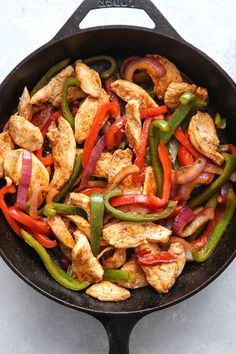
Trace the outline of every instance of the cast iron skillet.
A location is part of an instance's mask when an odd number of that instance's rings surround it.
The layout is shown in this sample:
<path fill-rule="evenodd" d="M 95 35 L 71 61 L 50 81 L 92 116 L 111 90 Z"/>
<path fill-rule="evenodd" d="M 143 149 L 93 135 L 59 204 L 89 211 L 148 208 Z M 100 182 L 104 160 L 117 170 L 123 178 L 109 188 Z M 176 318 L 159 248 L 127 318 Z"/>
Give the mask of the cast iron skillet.
<path fill-rule="evenodd" d="M 87 57 L 97 54 L 104 54 L 117 55 L 155 53 L 163 54 L 173 61 L 177 66 L 195 82 L 209 89 L 210 101 L 216 105 L 213 109 L 221 111 L 227 119 L 226 139 L 236 145 L 236 125 L 234 124 L 236 111 L 236 86 L 226 73 L 212 60 L 203 53 L 183 40 L 149 0 L 85 0 L 52 40 L 29 56 L 12 71 L 0 86 L 0 105 L 1 129 L 16 106 L 18 99 L 24 86 L 31 88 L 47 69 L 62 59 L 69 57 L 73 59 Z M 224 236 L 223 240 L 208 261 L 203 264 L 188 264 L 176 284 L 167 295 L 159 295 L 150 287 L 133 291 L 130 300 L 118 303 L 108 303 L 100 302 L 84 294 L 67 290 L 57 283 L 49 276 L 41 262 L 32 249 L 12 233 L 4 219 L 0 219 L 0 227 L 3 235 L 0 239 L 0 254 L 11 269 L 33 288 L 52 299 L 64 305 L 90 314 L 102 322 L 108 333 L 110 345 L 110 354 L 125 354 L 129 352 L 128 344 L 131 330 L 138 320 L 148 313 L 162 309 L 182 301 L 191 296 L 206 286 L 218 276 L 230 263 L 234 259 L 236 251 L 236 239 L 233 234 L 236 226 L 235 216 Z M 138 27 L 122 26 L 99 27 L 81 30 L 78 25 L 91 9 L 103 7 L 127 7 L 144 9 L 155 23 L 155 27 L 152 31 Z"/>

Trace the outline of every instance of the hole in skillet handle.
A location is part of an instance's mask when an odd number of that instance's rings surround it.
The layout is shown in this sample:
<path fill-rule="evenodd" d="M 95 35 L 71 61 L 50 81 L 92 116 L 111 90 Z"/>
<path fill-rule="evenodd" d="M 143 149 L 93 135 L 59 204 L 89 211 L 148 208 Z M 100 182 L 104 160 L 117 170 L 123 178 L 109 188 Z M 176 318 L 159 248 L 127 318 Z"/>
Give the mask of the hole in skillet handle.
<path fill-rule="evenodd" d="M 68 20 L 51 41 L 52 42 L 83 32 L 80 26 L 82 22 L 91 10 L 106 9 L 114 8 L 127 9 L 139 9 L 144 11 L 150 17 L 154 24 L 153 31 L 167 36 L 179 40 L 184 41 L 182 37 L 180 36 L 152 2 L 151 0 L 84 0 Z M 128 28 L 131 26 L 123 26 Z M 102 27 L 104 28 L 104 24 Z M 115 15 L 115 9 L 114 12 Z"/>

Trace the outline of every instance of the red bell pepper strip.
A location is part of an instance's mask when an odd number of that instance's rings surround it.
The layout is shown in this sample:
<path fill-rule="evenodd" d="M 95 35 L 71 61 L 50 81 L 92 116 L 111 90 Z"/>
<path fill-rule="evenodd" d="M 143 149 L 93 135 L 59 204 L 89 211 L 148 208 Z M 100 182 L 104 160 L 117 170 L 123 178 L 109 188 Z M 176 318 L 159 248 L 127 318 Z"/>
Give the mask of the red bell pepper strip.
<path fill-rule="evenodd" d="M 202 157 L 202 154 L 197 151 L 194 147 L 190 141 L 189 137 L 187 132 L 184 133 L 180 127 L 178 128 L 177 128 L 174 134 L 175 138 L 191 153 L 194 158 L 198 158 Z"/>
<path fill-rule="evenodd" d="M 150 255 L 152 253 L 151 249 L 146 248 L 135 252 L 132 256 L 133 258 L 138 259 L 140 257 L 147 256 L 145 255 Z"/>
<path fill-rule="evenodd" d="M 144 179 L 144 174 L 142 174 L 142 171 L 144 167 L 144 163 L 145 159 L 147 146 L 148 142 L 148 132 L 149 126 L 152 121 L 152 118 L 149 118 L 144 121 L 141 137 L 141 140 L 139 149 L 138 149 L 134 163 L 135 165 L 139 167 L 141 172 L 135 173 L 132 176 L 133 181 L 137 183 L 143 183 Z"/>
<path fill-rule="evenodd" d="M 229 144 L 229 148 L 234 158 L 236 159 L 236 148 L 233 144 Z"/>
<path fill-rule="evenodd" d="M 142 256 L 144 257 L 138 257 L 138 260 L 137 258 L 136 262 L 138 265 L 147 266 L 152 266 L 159 265 L 165 263 L 171 263 L 176 261 L 176 257 L 172 255 L 168 252 L 164 251 L 161 252 L 153 255 Z"/>
<path fill-rule="evenodd" d="M 108 150 L 111 150 L 120 143 L 117 142 L 117 133 L 118 135 L 121 131 L 123 135 L 123 133 L 125 125 L 125 118 L 123 117 L 118 117 L 115 121 L 111 126 L 107 133 L 105 135 L 106 145 Z"/>
<path fill-rule="evenodd" d="M 85 195 L 90 196 L 91 194 L 98 193 L 102 193 L 104 189 L 99 187 L 96 187 L 92 188 L 88 188 L 81 191 L 78 193 L 81 193 Z"/>
<path fill-rule="evenodd" d="M 120 106 L 116 103 L 111 103 L 111 102 L 101 106 L 98 110 L 96 114 L 88 135 L 85 142 L 84 147 L 82 159 L 82 163 L 84 168 L 85 168 L 88 162 L 93 149 L 95 143 L 99 132 L 105 120 L 108 113 L 110 113 L 113 118 L 115 118 L 120 115 Z"/>
<path fill-rule="evenodd" d="M 166 105 L 162 105 L 162 106 L 151 108 L 142 109 L 140 110 L 141 118 L 151 117 L 160 115 L 165 113 L 169 110 L 168 109 Z"/>
<path fill-rule="evenodd" d="M 163 205 L 167 203 L 170 197 L 171 183 L 171 173 L 172 165 L 170 157 L 168 151 L 166 147 L 162 141 L 160 141 L 158 148 L 158 152 L 161 164 L 162 164 L 164 176 L 163 187 L 163 192 L 161 200 L 162 200 L 163 204 Z"/>
<path fill-rule="evenodd" d="M 43 221 L 34 219 L 20 210 L 18 209 L 14 206 L 13 206 L 8 209 L 9 210 L 9 214 L 13 219 L 17 221 L 21 224 L 27 227 L 27 229 L 31 230 L 34 232 L 41 233 L 47 235 L 49 235 L 51 232 L 49 227 L 47 223 Z"/>
<path fill-rule="evenodd" d="M 180 144 L 178 150 L 178 160 L 181 166 L 185 166 L 192 165 L 194 163 L 194 159 L 191 153 L 186 148 L 184 145 Z"/>
<path fill-rule="evenodd" d="M 5 185 L 4 187 L 0 189 L 0 208 L 2 211 L 8 223 L 16 234 L 19 236 L 21 236 L 21 230 L 17 223 L 16 222 L 12 217 L 10 214 L 9 209 L 6 203 L 5 202 L 4 198 L 6 194 L 12 194 L 16 193 L 16 189 L 14 185 L 10 185 L 10 186 Z"/>
<path fill-rule="evenodd" d="M 53 248 L 57 246 L 57 242 L 56 240 L 52 240 L 48 237 L 45 235 L 40 233 L 34 232 L 31 231 L 33 236 L 40 244 L 46 248 Z"/>
<path fill-rule="evenodd" d="M 155 196 L 140 194 L 126 194 L 128 195 L 123 195 L 115 197 L 109 200 L 112 207 L 116 207 L 125 205 L 134 204 L 140 204 L 145 206 L 151 209 L 156 209 L 163 206 L 163 200 Z"/>

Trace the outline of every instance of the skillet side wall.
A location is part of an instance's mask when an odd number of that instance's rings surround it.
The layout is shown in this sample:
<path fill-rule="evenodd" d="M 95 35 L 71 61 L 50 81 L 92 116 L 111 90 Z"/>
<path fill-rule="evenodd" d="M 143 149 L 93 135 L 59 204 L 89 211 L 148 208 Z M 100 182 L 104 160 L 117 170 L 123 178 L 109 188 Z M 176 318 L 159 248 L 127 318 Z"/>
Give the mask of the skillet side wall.
<path fill-rule="evenodd" d="M 112 27 L 104 29 L 89 30 L 74 36 L 67 38 L 55 43 L 46 45 L 31 55 L 15 68 L 0 87 L 0 104 L 1 130 L 18 103 L 18 99 L 25 85 L 31 88 L 48 69 L 57 62 L 67 57 L 74 59 L 87 57 L 96 54 L 108 54 L 121 57 L 130 54 L 156 53 L 165 55 L 175 63 L 179 69 L 189 76 L 194 82 L 207 88 L 210 96 L 210 102 L 215 104 L 211 109 L 221 112 L 227 119 L 226 140 L 236 144 L 236 126 L 234 122 L 236 115 L 236 90 L 234 84 L 224 72 L 202 53 L 189 45 L 147 30 L 137 29 L 124 29 L 124 27 Z M 11 268 L 32 286 L 46 295 L 66 305 L 88 312 L 111 312 L 118 313 L 143 311 L 147 312 L 169 306 L 191 295 L 206 285 L 218 275 L 229 263 L 234 258 L 236 247 L 236 239 L 233 234 L 236 224 L 236 217 L 233 221 L 219 246 L 211 258 L 205 264 L 188 264 L 183 274 L 178 279 L 176 284 L 168 294 L 161 296 L 150 288 L 139 289 L 133 292 L 129 300 L 119 303 L 103 303 L 87 296 L 83 293 L 76 293 L 63 288 L 48 275 L 41 262 L 32 250 L 28 247 L 10 231 L 4 219 L 0 220 L 1 233 L 0 242 L 0 253 Z"/>

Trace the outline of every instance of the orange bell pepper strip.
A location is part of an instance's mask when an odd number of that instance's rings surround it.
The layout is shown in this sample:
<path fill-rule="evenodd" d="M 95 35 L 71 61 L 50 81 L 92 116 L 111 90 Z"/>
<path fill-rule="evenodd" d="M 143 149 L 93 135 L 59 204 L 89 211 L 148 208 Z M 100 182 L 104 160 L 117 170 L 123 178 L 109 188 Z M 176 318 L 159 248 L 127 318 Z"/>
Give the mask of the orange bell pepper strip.
<path fill-rule="evenodd" d="M 104 122 L 107 118 L 107 114 L 110 114 L 114 118 L 115 118 L 120 115 L 120 107 L 117 103 L 111 102 L 103 105 L 99 108 L 94 118 L 93 123 L 91 127 L 88 135 L 85 142 L 84 147 L 82 159 L 82 163 L 84 168 L 85 168 L 88 162 L 93 149 L 99 132 Z"/>
<path fill-rule="evenodd" d="M 122 117 L 118 117 L 115 121 L 110 127 L 110 128 L 106 134 L 105 133 L 105 137 L 106 145 L 108 150 L 111 150 L 120 143 L 117 141 L 121 139 L 117 139 L 117 134 L 120 134 L 121 131 L 123 136 L 123 132 L 125 125 L 125 120 L 124 116 Z"/>
<path fill-rule="evenodd" d="M 141 109 L 140 112 L 142 118 L 158 116 L 159 115 L 161 115 L 167 112 L 168 110 L 168 109 L 166 105 L 162 105 L 162 106 L 151 108 Z"/>
<path fill-rule="evenodd" d="M 0 190 L 0 208 L 2 211 L 8 223 L 15 233 L 19 236 L 21 236 L 21 230 L 19 226 L 16 221 L 12 217 L 9 212 L 9 208 L 5 202 L 4 198 L 6 194 L 12 194 L 16 193 L 16 189 L 14 185 L 13 184 L 9 186 L 6 185 L 2 188 Z"/>

